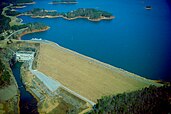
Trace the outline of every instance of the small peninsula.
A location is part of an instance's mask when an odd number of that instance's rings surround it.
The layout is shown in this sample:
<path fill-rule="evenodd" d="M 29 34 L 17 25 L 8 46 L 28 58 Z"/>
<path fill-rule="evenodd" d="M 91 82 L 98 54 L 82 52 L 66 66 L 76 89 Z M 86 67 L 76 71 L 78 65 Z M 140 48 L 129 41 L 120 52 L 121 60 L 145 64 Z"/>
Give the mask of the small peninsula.
<path fill-rule="evenodd" d="M 15 25 L 10 28 L 15 31 L 20 31 L 21 30 L 23 31 L 19 34 L 14 35 L 13 38 L 14 39 L 21 39 L 22 36 L 26 34 L 37 32 L 42 32 L 48 30 L 50 27 L 43 24 L 44 23 L 35 22 L 33 23 L 28 23 L 20 25 Z"/>
<path fill-rule="evenodd" d="M 112 14 L 105 11 L 95 9 L 91 8 L 80 8 L 76 10 L 70 11 L 72 12 L 61 13 L 54 10 L 48 10 L 37 8 L 36 8 L 29 11 L 28 11 L 22 14 L 23 15 L 27 15 L 32 17 L 33 18 L 56 18 L 61 17 L 68 20 L 73 20 L 79 18 L 83 18 L 87 19 L 91 21 L 109 20 L 113 19 L 115 17 Z"/>
<path fill-rule="evenodd" d="M 75 0 L 53 0 L 53 1 L 48 4 L 75 4 L 79 3 Z"/>

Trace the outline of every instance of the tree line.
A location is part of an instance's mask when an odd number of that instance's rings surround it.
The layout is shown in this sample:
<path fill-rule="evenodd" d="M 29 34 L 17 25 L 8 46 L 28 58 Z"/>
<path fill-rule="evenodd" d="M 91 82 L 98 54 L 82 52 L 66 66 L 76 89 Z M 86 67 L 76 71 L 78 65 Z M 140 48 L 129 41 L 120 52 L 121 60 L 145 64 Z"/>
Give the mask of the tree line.
<path fill-rule="evenodd" d="M 165 85 L 161 87 L 157 87 L 152 85 L 141 90 L 135 91 L 133 92 L 120 94 L 111 96 L 107 96 L 103 97 L 100 99 L 98 99 L 97 104 L 93 107 L 92 111 L 88 112 L 88 114 L 167 114 L 171 113 L 171 88 L 170 83 L 169 85 Z"/>
<path fill-rule="evenodd" d="M 39 22 L 35 22 L 33 23 L 28 23 L 20 25 L 15 25 L 10 28 L 13 30 L 17 30 L 22 29 L 28 27 L 28 31 L 29 29 L 31 31 L 37 29 L 35 30 L 40 30 L 45 28 L 48 27 L 44 24 Z"/>
<path fill-rule="evenodd" d="M 9 22 L 12 20 L 10 18 L 6 17 L 3 15 L 2 14 L 3 8 L 7 6 L 8 4 L 8 3 L 1 1 L 0 6 L 0 33 L 1 33 L 6 30 L 10 29 L 10 27 Z"/>

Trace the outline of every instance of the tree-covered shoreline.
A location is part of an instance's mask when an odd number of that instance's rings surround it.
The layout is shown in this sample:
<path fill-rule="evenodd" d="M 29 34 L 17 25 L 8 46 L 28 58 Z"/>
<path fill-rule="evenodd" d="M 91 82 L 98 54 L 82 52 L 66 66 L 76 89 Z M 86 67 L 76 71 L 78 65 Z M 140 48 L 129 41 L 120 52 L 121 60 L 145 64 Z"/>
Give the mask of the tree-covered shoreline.
<path fill-rule="evenodd" d="M 3 40 L 8 38 L 9 39 L 21 39 L 22 36 L 26 34 L 37 32 L 40 32 L 48 30 L 50 27 L 43 24 L 43 23 L 36 22 L 34 23 L 28 23 L 20 25 L 15 25 L 11 27 L 10 28 L 6 33 L 5 31 L 5 35 L 0 34 L 0 40 Z M 13 34 L 14 33 L 16 34 Z"/>
<path fill-rule="evenodd" d="M 105 19 L 106 19 L 110 20 L 114 18 L 114 16 L 112 14 L 105 11 L 95 9 L 91 8 L 80 8 L 76 10 L 74 10 L 70 12 L 65 12 L 67 13 L 63 12 L 61 13 L 54 10 L 47 10 L 39 8 L 34 8 L 36 9 L 32 9 L 31 11 L 28 11 L 22 14 L 22 15 L 26 15 L 30 16 L 34 18 L 54 18 L 61 17 L 66 19 L 71 20 L 79 18 L 86 18 L 91 21 L 99 21 Z"/>

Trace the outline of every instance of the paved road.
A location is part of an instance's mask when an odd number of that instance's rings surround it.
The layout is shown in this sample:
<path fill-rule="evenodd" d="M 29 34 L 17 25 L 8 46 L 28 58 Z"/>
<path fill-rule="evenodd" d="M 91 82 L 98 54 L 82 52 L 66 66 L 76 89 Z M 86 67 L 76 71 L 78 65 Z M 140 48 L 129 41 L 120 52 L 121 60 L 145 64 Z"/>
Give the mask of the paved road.
<path fill-rule="evenodd" d="M 83 100 L 91 104 L 92 106 L 96 104 L 95 103 L 86 98 L 75 92 L 63 85 L 59 82 L 56 80 L 55 80 L 39 71 L 35 70 L 32 69 L 32 65 L 33 61 L 31 59 L 29 62 L 29 69 L 33 75 L 37 76 L 51 91 L 55 91 L 58 87 L 61 87 L 70 93 Z"/>
<path fill-rule="evenodd" d="M 10 38 L 8 37 L 10 37 L 14 34 L 18 32 L 23 30 L 23 31 L 29 28 L 27 26 L 26 28 L 20 29 L 14 32 L 7 37 L 6 36 L 6 40 Z"/>

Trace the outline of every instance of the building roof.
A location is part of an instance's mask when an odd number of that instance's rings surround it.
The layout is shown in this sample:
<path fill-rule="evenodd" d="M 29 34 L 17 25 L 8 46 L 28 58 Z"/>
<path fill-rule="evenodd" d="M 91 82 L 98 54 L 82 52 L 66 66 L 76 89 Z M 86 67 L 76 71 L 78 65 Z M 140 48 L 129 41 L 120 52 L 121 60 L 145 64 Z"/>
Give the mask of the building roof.
<path fill-rule="evenodd" d="M 17 51 L 16 54 L 34 54 L 36 52 L 30 51 Z"/>

